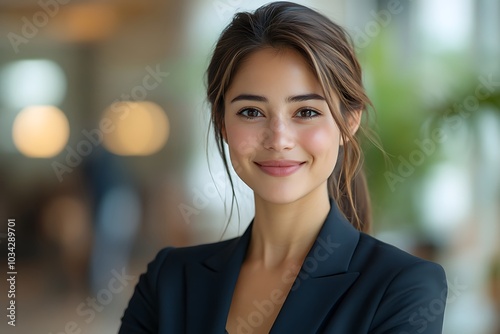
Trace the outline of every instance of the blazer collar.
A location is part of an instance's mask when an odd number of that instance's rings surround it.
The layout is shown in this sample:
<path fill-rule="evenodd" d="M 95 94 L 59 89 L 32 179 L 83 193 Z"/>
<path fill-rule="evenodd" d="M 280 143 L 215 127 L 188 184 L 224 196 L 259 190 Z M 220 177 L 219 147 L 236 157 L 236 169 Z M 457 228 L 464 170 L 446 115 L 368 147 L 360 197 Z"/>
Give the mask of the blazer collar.
<path fill-rule="evenodd" d="M 334 200 L 330 199 L 331 208 L 313 245 L 306 258 L 319 260 L 324 259 L 323 264 L 310 274 L 313 277 L 321 277 L 346 272 L 359 239 L 359 232 L 346 219 L 340 211 Z M 233 239 L 231 243 L 220 252 L 205 260 L 204 264 L 213 271 L 217 272 L 225 269 L 229 263 L 239 263 L 240 266 L 246 254 L 251 235 L 251 231 L 253 224 L 253 220 L 240 238 Z M 325 252 L 329 255 L 327 258 Z"/>
<path fill-rule="evenodd" d="M 344 217 L 333 200 L 330 201 L 331 208 L 320 231 L 303 264 L 300 272 L 272 328 L 271 333 L 297 332 L 298 326 L 306 333 L 319 326 L 329 310 L 356 279 L 359 273 L 348 273 L 349 265 L 359 239 L 359 233 Z M 188 333 L 204 332 L 208 334 L 207 328 L 213 328 L 213 333 L 223 333 L 237 278 L 249 244 L 253 220 L 242 236 L 229 241 L 228 245 L 218 252 L 200 263 L 191 264 L 187 269 L 187 305 L 196 305 L 196 308 L 189 306 L 187 315 Z M 311 301 L 310 305 L 304 304 L 307 300 Z"/>
<path fill-rule="evenodd" d="M 300 271 L 271 329 L 271 333 L 316 333 L 323 332 L 322 326 L 326 319 L 332 314 L 332 310 L 340 299 L 358 277 L 359 272 L 349 272 L 349 266 L 359 240 L 360 234 L 344 217 L 333 200 L 330 200 L 331 209 L 314 243 L 304 261 Z"/>

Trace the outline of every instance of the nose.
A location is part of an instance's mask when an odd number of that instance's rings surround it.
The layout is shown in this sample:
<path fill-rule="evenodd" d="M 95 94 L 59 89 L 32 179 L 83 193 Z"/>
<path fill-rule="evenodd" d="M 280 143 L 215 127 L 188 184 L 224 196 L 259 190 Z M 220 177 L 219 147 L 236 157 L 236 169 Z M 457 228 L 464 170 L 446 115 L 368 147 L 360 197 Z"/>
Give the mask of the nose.
<path fill-rule="evenodd" d="M 263 138 L 263 147 L 269 150 L 273 150 L 279 152 L 292 149 L 294 146 L 293 133 L 291 126 L 285 120 L 280 117 L 274 117 L 269 120 L 268 126 L 264 129 Z"/>

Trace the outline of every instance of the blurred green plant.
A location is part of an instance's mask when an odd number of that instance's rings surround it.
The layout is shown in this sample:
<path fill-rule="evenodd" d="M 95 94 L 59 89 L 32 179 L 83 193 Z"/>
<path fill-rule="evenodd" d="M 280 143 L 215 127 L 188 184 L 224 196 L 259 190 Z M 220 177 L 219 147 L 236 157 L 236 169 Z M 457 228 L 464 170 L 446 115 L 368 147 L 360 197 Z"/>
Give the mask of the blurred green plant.
<path fill-rule="evenodd" d="M 365 169 L 367 174 L 373 205 L 375 231 L 407 228 L 418 231 L 421 227 L 421 208 L 417 206 L 420 194 L 418 190 L 429 169 L 443 158 L 437 130 L 453 117 L 458 117 L 463 124 L 473 132 L 478 130 L 473 125 L 478 115 L 487 107 L 500 113 L 500 85 L 496 85 L 494 90 L 490 90 L 487 97 L 477 98 L 477 106 L 463 108 L 463 103 L 469 99 L 469 105 L 481 81 L 487 81 L 488 77 L 478 71 L 479 66 L 468 52 L 453 52 L 437 54 L 420 46 L 417 40 L 411 46 L 411 50 L 406 49 L 409 41 L 403 41 L 395 25 L 384 30 L 366 47 L 359 52 L 359 57 L 365 72 L 365 85 L 376 110 L 369 118 L 369 124 L 378 135 L 390 162 L 388 164 L 382 152 L 369 142 L 365 142 Z"/>

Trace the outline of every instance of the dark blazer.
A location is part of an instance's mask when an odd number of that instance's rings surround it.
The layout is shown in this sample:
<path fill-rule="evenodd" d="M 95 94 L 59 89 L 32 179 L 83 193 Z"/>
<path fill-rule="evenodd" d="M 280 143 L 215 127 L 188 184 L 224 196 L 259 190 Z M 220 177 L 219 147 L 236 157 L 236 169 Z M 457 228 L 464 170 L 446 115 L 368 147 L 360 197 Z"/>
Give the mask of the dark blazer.
<path fill-rule="evenodd" d="M 441 266 L 415 257 L 356 230 L 340 213 L 334 203 L 321 230 L 306 259 L 271 329 L 271 333 L 284 334 L 333 333 L 337 334 L 386 333 L 396 334 L 419 333 L 441 333 L 447 290 L 445 274 Z M 120 334 L 133 333 L 169 333 L 223 334 L 235 284 L 250 240 L 252 223 L 241 237 L 216 243 L 183 248 L 164 248 L 148 266 L 147 272 L 141 276 L 122 319 Z M 265 316 L 265 306 L 255 309 Z M 245 333 L 252 333 L 251 325 L 247 323 Z"/>

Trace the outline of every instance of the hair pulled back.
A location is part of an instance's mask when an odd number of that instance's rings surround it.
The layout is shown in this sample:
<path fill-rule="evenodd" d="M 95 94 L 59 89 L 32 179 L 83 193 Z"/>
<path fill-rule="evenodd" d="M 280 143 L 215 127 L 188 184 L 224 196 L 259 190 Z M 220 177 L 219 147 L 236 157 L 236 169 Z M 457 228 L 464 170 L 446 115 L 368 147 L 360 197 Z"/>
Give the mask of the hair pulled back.
<path fill-rule="evenodd" d="M 343 144 L 340 149 L 337 164 L 328 181 L 329 195 L 333 197 L 342 212 L 355 228 L 362 231 L 369 231 L 371 222 L 370 200 L 362 166 L 363 157 L 359 141 L 351 131 L 350 122 L 359 117 L 371 103 L 365 92 L 362 82 L 362 72 L 349 36 L 344 29 L 323 15 L 307 7 L 289 2 L 275 2 L 260 7 L 254 12 L 241 12 L 236 14 L 231 22 L 222 33 L 215 47 L 207 72 L 207 95 L 211 110 L 211 123 L 213 127 L 218 149 L 220 153 L 233 190 L 233 204 L 235 194 L 227 160 L 222 132 L 224 127 L 224 99 L 231 82 L 243 61 L 251 54 L 263 48 L 270 47 L 278 49 L 293 49 L 301 54 L 314 72 L 324 92 L 326 101 L 339 128 Z"/>

